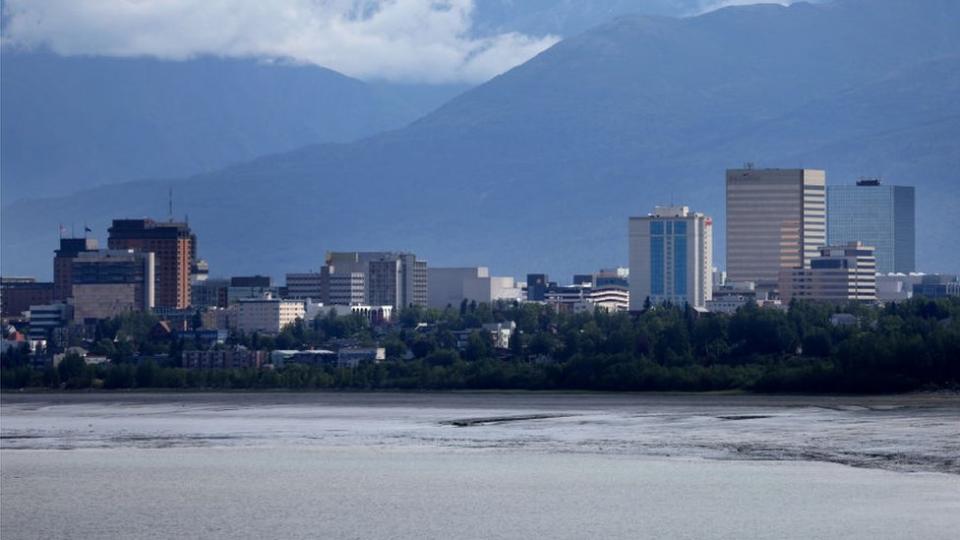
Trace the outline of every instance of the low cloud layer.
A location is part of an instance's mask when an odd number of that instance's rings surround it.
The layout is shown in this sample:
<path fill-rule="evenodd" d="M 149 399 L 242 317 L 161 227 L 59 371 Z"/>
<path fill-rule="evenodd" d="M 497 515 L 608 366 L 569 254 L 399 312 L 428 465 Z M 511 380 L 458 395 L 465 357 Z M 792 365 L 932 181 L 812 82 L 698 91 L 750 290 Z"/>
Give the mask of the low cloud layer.
<path fill-rule="evenodd" d="M 261 1 L 203 0 L 8 0 L 4 1 L 4 44 L 21 47 L 45 47 L 64 55 L 152 56 L 167 59 L 185 59 L 202 55 L 287 59 L 320 65 L 358 78 L 416 82 L 482 82 L 523 62 L 555 43 L 557 36 L 535 37 L 512 32 L 477 38 L 471 34 L 474 0 L 279 0 Z"/>

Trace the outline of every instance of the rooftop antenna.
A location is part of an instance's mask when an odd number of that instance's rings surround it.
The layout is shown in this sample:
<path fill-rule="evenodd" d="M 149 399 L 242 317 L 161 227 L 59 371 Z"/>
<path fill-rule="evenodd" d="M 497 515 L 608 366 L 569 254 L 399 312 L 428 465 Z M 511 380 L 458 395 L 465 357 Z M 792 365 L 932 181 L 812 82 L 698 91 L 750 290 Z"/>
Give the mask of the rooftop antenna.
<path fill-rule="evenodd" d="M 172 185 L 169 189 L 168 206 L 168 216 L 169 222 L 173 223 L 173 190 Z"/>

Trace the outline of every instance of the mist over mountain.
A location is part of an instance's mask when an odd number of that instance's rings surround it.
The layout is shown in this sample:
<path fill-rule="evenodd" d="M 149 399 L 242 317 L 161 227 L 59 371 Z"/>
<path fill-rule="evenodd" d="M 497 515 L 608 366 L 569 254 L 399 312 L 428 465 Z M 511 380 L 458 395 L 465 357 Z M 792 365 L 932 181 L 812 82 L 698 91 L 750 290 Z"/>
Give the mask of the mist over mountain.
<path fill-rule="evenodd" d="M 614 18 L 625 15 L 672 16 L 691 16 L 734 4 L 760 3 L 748 0 L 554 0 L 475 0 L 474 30 L 478 35 L 486 35 L 507 31 L 519 32 L 531 35 L 555 35 L 569 37 L 595 26 L 606 23 Z M 795 0 L 771 0 L 767 3 L 788 4 Z"/>
<path fill-rule="evenodd" d="M 462 95 L 409 126 L 352 143 L 315 145 L 184 179 L 137 182 L 85 191 L 72 197 L 21 202 L 4 208 L 2 219 L 3 273 L 48 273 L 58 223 L 89 222 L 102 237 L 111 217 L 165 216 L 167 189 L 174 186 L 178 218 L 186 212 L 214 273 L 295 272 L 320 266 L 325 249 L 411 249 L 435 265 L 487 264 L 497 273 L 549 272 L 564 280 L 573 272 L 626 263 L 626 220 L 665 202 L 683 203 L 717 218 L 715 260 L 723 263 L 723 169 L 754 161 L 758 166 L 826 168 L 828 183 L 852 183 L 860 175 L 881 175 L 887 183 L 917 185 L 919 264 L 926 271 L 960 269 L 960 244 L 957 240 L 960 156 L 960 32 L 960 4 L 951 0 L 841 0 L 834 3 L 731 7 L 693 18 L 623 17 L 562 42 L 526 63 Z"/>
<path fill-rule="evenodd" d="M 198 58 L 172 60 L 144 53 L 123 53 L 123 29 L 103 23 L 111 32 L 109 52 L 102 55 L 68 53 L 90 38 L 81 27 L 97 22 L 76 4 L 72 6 L 86 16 L 63 29 L 50 20 L 64 14 L 35 4 L 1 1 L 0 12 L 6 40 L 1 50 L 0 94 L 4 113 L 0 127 L 5 142 L 0 161 L 4 204 L 20 199 L 62 195 L 94 186 L 142 178 L 187 176 L 268 154 L 290 150 L 309 144 L 349 141 L 405 125 L 474 85 L 469 83 L 401 83 L 372 78 L 363 82 L 302 62 L 300 66 L 285 62 L 230 58 L 229 51 L 209 51 Z M 641 4 L 623 0 L 572 2 L 568 0 L 484 0 L 477 2 L 469 21 L 473 40 L 509 33 L 538 36 L 571 35 L 623 13 L 684 14 L 719 0 L 655 0 Z M 55 34 L 76 33 L 72 38 L 45 35 L 42 30 L 25 30 L 38 25 Z M 47 51 L 54 44 L 69 51 L 62 56 Z M 33 25 L 16 24 L 26 13 Z"/>
<path fill-rule="evenodd" d="M 41 51 L 26 51 L 3 47 L 0 83 L 0 134 L 3 140 L 0 168 L 4 205 L 15 199 L 61 195 L 93 186 L 141 178 L 182 176 L 213 170 L 259 156 L 323 142 L 346 142 L 405 125 L 463 90 L 463 86 L 410 87 L 405 85 L 369 84 L 320 67 L 207 57 L 185 61 L 164 61 L 145 57 L 61 56 Z"/>

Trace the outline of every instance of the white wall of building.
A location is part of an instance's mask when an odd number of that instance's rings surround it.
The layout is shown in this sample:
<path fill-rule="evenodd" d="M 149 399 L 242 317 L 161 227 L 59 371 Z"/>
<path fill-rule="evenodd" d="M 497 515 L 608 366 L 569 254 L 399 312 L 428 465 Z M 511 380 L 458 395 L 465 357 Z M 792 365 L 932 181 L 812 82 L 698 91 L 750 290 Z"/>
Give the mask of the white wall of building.
<path fill-rule="evenodd" d="M 489 304 L 498 300 L 521 300 L 522 291 L 512 277 L 504 277 L 490 276 L 488 268 L 484 267 L 463 267 L 461 268 L 428 268 L 428 306 L 435 308 L 442 309 L 448 306 L 458 307 L 463 300 Z"/>
<path fill-rule="evenodd" d="M 304 303 L 300 301 L 287 301 L 269 298 L 249 299 L 240 300 L 238 304 L 237 325 L 237 330 L 246 333 L 251 333 L 255 332 L 273 334 L 279 333 L 285 326 L 305 317 L 305 310 Z"/>

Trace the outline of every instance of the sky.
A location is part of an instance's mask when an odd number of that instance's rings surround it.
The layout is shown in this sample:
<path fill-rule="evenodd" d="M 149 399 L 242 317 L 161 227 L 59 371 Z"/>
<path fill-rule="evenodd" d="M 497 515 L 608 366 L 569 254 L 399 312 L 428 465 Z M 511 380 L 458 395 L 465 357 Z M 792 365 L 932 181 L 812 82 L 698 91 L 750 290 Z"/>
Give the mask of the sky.
<path fill-rule="evenodd" d="M 476 10 L 475 0 L 8 0 L 4 0 L 4 45 L 26 48 L 44 47 L 63 55 L 150 56 L 178 61 L 204 55 L 273 59 L 320 65 L 360 79 L 418 83 L 479 83 L 520 64 L 559 41 L 558 35 L 530 35 L 508 31 L 480 36 L 472 31 Z M 733 4 L 753 3 L 757 0 L 698 0 L 692 4 L 700 11 Z M 644 0 L 636 0 L 637 11 L 643 11 Z M 689 6 L 692 0 L 676 0 L 679 5 Z"/>

